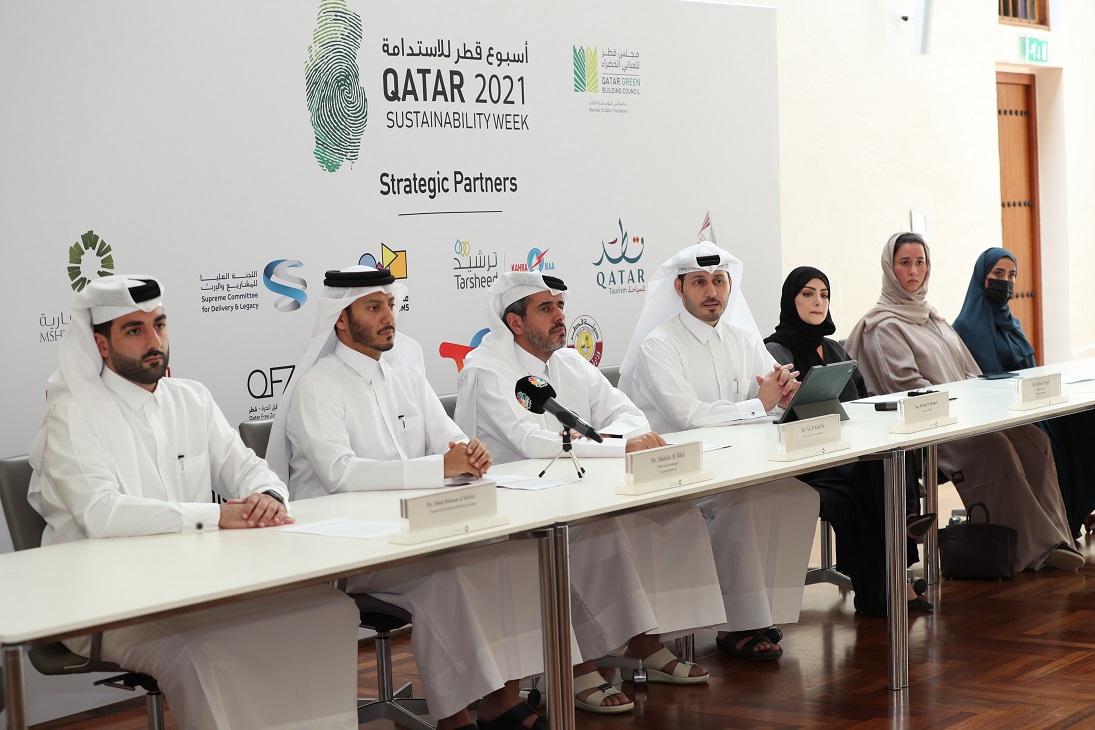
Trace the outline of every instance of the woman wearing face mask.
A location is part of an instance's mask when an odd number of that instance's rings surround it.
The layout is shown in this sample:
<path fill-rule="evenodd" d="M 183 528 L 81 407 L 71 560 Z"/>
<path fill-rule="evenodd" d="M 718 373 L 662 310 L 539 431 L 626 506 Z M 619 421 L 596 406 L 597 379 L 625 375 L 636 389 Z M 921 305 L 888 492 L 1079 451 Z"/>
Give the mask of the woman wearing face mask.
<path fill-rule="evenodd" d="M 1000 373 L 1035 366 L 1034 351 L 1016 318 L 1011 313 L 1009 302 L 1013 294 L 1017 270 L 1017 262 L 1013 254 L 1002 248 L 990 248 L 981 254 L 976 263 L 963 306 L 953 326 L 984 373 Z M 1095 517 L 1088 517 L 1095 505 L 1095 465 L 1085 456 L 1095 437 L 1095 412 L 1086 411 L 1037 424 L 1050 436 L 1069 527 L 1077 538 L 1082 525 L 1087 524 L 1090 532 L 1095 522 Z"/>
<path fill-rule="evenodd" d="M 832 525 L 836 533 L 837 565 L 853 582 L 856 611 L 872 615 L 885 616 L 885 549 L 883 525 L 883 468 L 881 462 L 856 462 L 799 477 L 820 493 L 820 516 Z M 777 362 L 791 363 L 801 379 L 812 366 L 844 361 L 851 359 L 841 345 L 826 336 L 835 333 L 835 325 L 829 312 L 830 283 L 825 274 L 814 267 L 799 267 L 790 272 L 783 285 L 779 326 L 764 342 Z M 907 489 L 909 538 L 923 535 L 935 520 L 935 515 L 917 515 L 918 507 L 915 493 Z M 867 396 L 866 386 L 859 372 L 855 372 L 839 397 L 842 402 Z M 908 605 L 911 611 L 930 611 L 933 605 L 906 586 Z M 916 544 L 910 540 L 907 550 L 910 566 L 917 561 Z"/>
<path fill-rule="evenodd" d="M 976 502 L 986 503 L 994 523 L 1012 526 L 1018 533 L 1015 570 L 1037 569 L 1047 566 L 1078 571 L 1085 558 L 1073 548 L 1048 438 L 1035 426 L 1022 426 L 939 445 L 939 468 L 955 486 L 966 507 Z M 874 394 L 895 393 L 969 378 L 980 374 L 979 367 L 956 332 L 926 301 L 930 268 L 930 252 L 922 237 L 912 233 L 900 233 L 890 237 L 882 253 L 883 286 L 879 301 L 853 329 L 847 341 L 848 349 L 858 361 L 869 391 Z"/>

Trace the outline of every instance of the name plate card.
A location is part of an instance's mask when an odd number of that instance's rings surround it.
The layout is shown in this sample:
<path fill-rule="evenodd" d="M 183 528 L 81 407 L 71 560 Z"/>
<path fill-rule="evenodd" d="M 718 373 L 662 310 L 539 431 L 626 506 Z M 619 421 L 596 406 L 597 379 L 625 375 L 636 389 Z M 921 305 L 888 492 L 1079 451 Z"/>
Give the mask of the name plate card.
<path fill-rule="evenodd" d="M 768 460 L 782 462 L 793 461 L 817 455 L 843 450 L 850 448 L 850 442 L 840 440 L 840 417 L 837 413 L 777 425 L 777 452 L 768 456 Z"/>
<path fill-rule="evenodd" d="M 615 489 L 618 495 L 636 496 L 668 488 L 710 480 L 714 475 L 702 471 L 703 465 L 703 442 L 694 441 L 625 454 L 625 483 Z"/>
<path fill-rule="evenodd" d="M 949 415 L 949 392 L 936 392 L 905 398 L 898 401 L 898 425 L 890 428 L 890 433 L 904 434 L 917 432 L 956 423 L 958 419 Z"/>
<path fill-rule="evenodd" d="M 1061 393 L 1062 377 L 1060 373 L 1020 378 L 1013 381 L 1016 392 L 1016 401 L 1008 406 L 1008 410 L 1021 411 L 1058 404 L 1068 401 L 1068 396 Z"/>
<path fill-rule="evenodd" d="M 400 500 L 401 520 L 401 532 L 388 536 L 391 544 L 415 544 L 443 537 L 471 532 L 508 523 L 509 517 L 497 515 L 496 485 L 493 481 L 480 484 L 447 490 L 417 497 L 404 498 Z"/>

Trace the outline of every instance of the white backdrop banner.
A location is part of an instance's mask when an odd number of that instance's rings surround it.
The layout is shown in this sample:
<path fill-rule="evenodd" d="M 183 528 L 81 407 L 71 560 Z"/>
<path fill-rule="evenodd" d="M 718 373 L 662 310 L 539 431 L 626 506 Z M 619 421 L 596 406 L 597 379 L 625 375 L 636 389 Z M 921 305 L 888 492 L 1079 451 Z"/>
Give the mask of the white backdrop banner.
<path fill-rule="evenodd" d="M 55 367 L 71 294 L 91 279 L 117 272 L 153 273 L 164 281 L 172 344 L 172 375 L 205 382 L 231 422 L 272 416 L 310 331 L 324 270 L 360 262 L 386 265 L 409 287 L 397 326 L 423 343 L 428 377 L 439 393 L 452 392 L 462 358 L 485 332 L 484 291 L 502 271 L 538 270 L 561 277 L 570 285 L 569 343 L 598 365 L 620 363 L 641 307 L 648 274 L 675 251 L 694 242 L 708 212 L 720 243 L 745 261 L 749 301 L 763 331 L 776 324 L 780 277 L 776 36 L 775 10 L 675 0 L 570 0 L 548 3 L 496 0 L 369 2 L 362 0 L 201 0 L 179 5 L 121 0 L 54 3 L 8 0 L 0 7 L 0 214 L 9 255 L 1 330 L 9 352 L 1 385 L 0 454 L 26 453 L 42 413 L 46 378 Z"/>

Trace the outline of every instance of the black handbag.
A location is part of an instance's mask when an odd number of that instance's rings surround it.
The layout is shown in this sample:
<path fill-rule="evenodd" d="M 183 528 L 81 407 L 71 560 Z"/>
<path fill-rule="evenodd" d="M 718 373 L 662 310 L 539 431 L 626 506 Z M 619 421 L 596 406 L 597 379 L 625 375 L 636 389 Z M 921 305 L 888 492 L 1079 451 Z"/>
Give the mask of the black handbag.
<path fill-rule="evenodd" d="M 989 579 L 1004 580 L 1013 578 L 1017 544 L 1017 531 L 1005 525 L 990 524 L 989 512 L 985 504 L 979 502 L 969 506 L 967 522 L 953 524 L 939 531 L 939 542 L 941 554 L 941 574 L 945 579 Z M 985 523 L 972 522 L 974 512 L 979 506 L 984 511 Z"/>

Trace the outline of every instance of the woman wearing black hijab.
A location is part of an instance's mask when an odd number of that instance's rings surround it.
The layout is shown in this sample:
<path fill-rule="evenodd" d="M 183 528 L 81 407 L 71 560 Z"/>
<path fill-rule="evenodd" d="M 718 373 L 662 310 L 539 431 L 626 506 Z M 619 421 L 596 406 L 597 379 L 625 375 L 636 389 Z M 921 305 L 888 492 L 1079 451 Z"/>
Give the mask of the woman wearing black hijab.
<path fill-rule="evenodd" d="M 858 462 L 798 477 L 819 491 L 821 518 L 829 522 L 837 535 L 837 564 L 853 581 L 856 611 L 874 615 L 885 615 L 885 548 L 883 525 L 883 472 L 879 462 Z M 768 350 L 778 362 L 791 363 L 801 379 L 812 366 L 852 360 L 840 343 L 828 338 L 836 329 L 829 312 L 830 282 L 824 273 L 814 267 L 798 267 L 788 275 L 782 289 L 780 320 L 775 332 L 764 340 Z M 914 537 L 923 534 L 932 524 L 936 515 L 917 516 L 916 479 L 910 477 L 907 491 L 908 530 Z M 855 400 L 868 394 L 862 375 L 855 371 L 840 396 L 841 401 Z M 933 605 L 907 588 L 910 610 L 930 611 Z M 908 547 L 909 565 L 917 562 L 916 544 L 910 540 Z"/>

